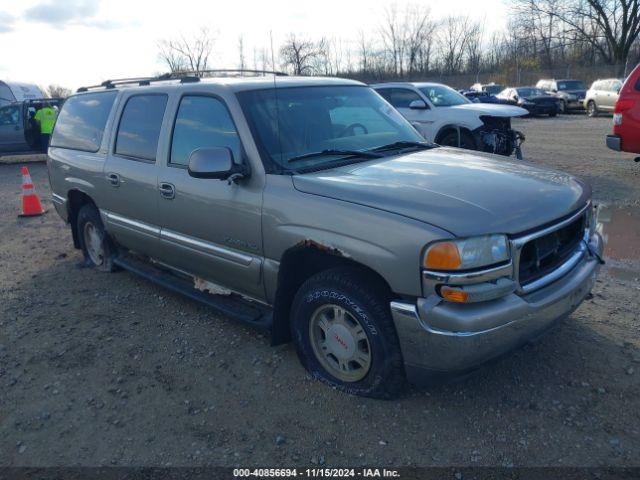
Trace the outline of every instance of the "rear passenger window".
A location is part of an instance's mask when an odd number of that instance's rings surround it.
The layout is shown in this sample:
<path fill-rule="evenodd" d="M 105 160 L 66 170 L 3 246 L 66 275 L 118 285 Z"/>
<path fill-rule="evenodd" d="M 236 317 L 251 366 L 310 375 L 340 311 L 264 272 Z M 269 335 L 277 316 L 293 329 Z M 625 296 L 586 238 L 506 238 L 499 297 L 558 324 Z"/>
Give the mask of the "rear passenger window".
<path fill-rule="evenodd" d="M 181 101 L 176 118 L 172 140 L 170 164 L 188 166 L 189 157 L 192 151 L 199 148 L 227 147 L 231 149 L 236 163 L 241 157 L 240 140 L 236 128 L 226 107 L 221 101 L 213 97 L 199 96 L 184 96 Z"/>
<path fill-rule="evenodd" d="M 138 159 L 155 161 L 159 137 L 168 96 L 159 94 L 151 95 L 137 95 L 129 98 L 122 113 L 116 139 L 115 154 Z"/>
<path fill-rule="evenodd" d="M 117 95 L 116 91 L 111 92 L 93 93 L 73 96 L 65 101 L 56 123 L 51 141 L 51 146 L 91 152 L 95 152 L 99 150 L 108 117 Z"/>

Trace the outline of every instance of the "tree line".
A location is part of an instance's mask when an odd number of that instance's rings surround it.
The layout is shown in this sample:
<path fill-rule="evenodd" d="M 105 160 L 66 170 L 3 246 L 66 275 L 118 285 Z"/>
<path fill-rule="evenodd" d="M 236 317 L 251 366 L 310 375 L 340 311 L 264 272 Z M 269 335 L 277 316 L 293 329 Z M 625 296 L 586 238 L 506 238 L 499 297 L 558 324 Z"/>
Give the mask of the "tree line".
<path fill-rule="evenodd" d="M 403 6 L 391 5 L 381 12 L 379 26 L 359 32 L 355 38 L 312 38 L 294 33 L 289 34 L 282 44 L 265 46 L 248 51 L 242 36 L 237 40 L 238 57 L 237 68 L 261 70 L 283 70 L 291 74 L 348 76 L 368 81 L 395 79 L 417 79 L 436 76 L 495 74 L 509 74 L 519 80 L 520 71 L 565 69 L 569 73 L 573 67 L 607 66 L 611 76 L 624 76 L 640 61 L 640 0 L 511 0 L 507 26 L 504 31 L 488 33 L 479 15 L 452 16 L 436 19 L 427 5 L 415 3 Z M 159 45 L 159 58 L 171 72 L 192 71 L 198 73 L 218 65 L 213 56 L 216 38 L 209 30 L 203 29 L 191 38 L 180 37 L 161 41 Z M 481 15 L 492 15 L 481 10 Z"/>

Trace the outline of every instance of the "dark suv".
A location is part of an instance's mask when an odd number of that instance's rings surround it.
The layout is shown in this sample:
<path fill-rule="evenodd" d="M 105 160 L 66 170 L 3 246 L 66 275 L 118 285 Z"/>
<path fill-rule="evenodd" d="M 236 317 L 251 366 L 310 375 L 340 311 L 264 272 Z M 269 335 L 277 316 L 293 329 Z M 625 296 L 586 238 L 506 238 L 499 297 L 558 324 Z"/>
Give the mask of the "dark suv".
<path fill-rule="evenodd" d="M 579 80 L 567 79 L 543 79 L 538 81 L 536 87 L 545 91 L 549 94 L 554 96 L 560 100 L 558 106 L 559 113 L 565 113 L 571 110 L 584 110 L 584 101 L 586 93 L 586 88 L 583 82 Z"/>

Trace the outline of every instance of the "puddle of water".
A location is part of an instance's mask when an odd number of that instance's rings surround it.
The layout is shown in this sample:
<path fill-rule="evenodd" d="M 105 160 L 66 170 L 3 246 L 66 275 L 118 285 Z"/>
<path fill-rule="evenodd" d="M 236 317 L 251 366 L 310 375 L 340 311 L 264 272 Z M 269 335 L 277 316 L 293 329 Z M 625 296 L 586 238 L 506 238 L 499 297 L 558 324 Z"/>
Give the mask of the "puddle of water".
<path fill-rule="evenodd" d="M 615 208 L 600 204 L 597 211 L 597 228 L 605 242 L 604 255 L 609 264 L 609 273 L 618 278 L 629 281 L 636 281 L 640 276 L 640 208 L 632 207 Z"/>

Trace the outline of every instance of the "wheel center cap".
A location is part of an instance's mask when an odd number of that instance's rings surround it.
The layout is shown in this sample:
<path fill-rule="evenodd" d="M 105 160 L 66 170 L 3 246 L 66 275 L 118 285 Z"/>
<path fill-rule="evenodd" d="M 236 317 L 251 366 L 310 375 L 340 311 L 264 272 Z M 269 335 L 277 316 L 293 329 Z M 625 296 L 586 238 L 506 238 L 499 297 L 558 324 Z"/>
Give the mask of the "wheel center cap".
<path fill-rule="evenodd" d="M 337 357 L 344 360 L 351 358 L 355 351 L 355 341 L 349 330 L 344 325 L 337 324 L 330 327 L 327 332 L 327 344 L 332 353 Z"/>

